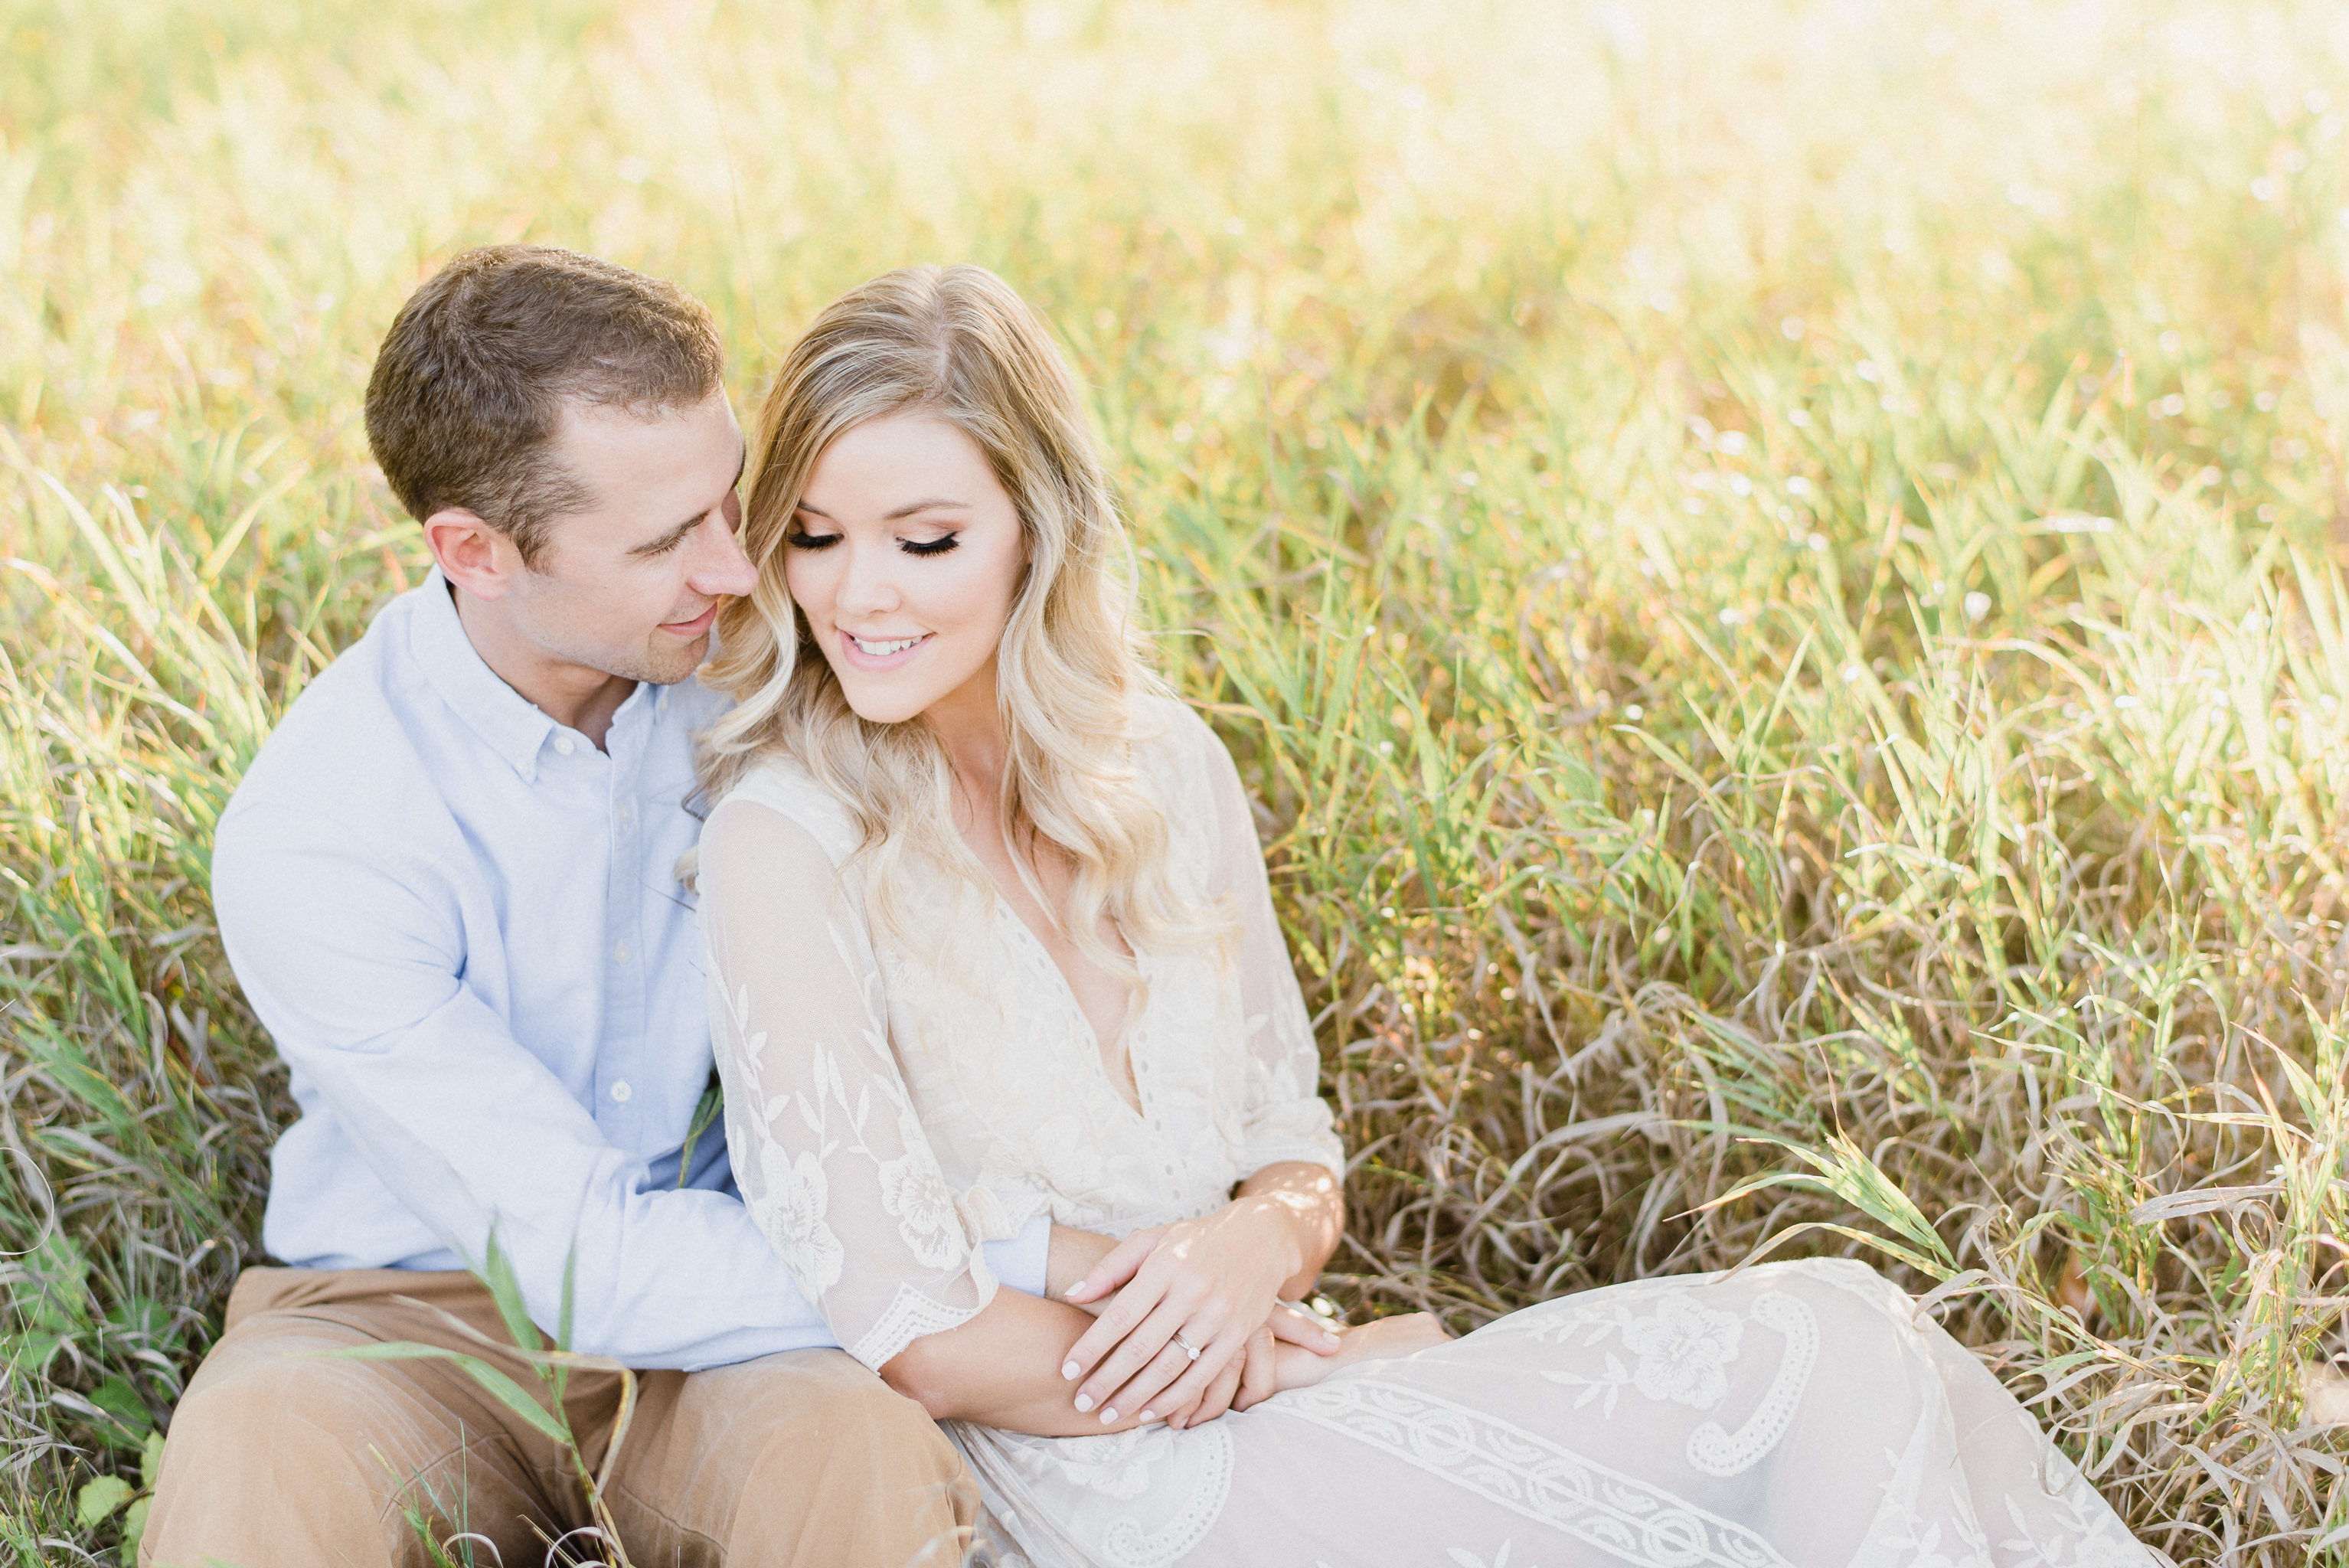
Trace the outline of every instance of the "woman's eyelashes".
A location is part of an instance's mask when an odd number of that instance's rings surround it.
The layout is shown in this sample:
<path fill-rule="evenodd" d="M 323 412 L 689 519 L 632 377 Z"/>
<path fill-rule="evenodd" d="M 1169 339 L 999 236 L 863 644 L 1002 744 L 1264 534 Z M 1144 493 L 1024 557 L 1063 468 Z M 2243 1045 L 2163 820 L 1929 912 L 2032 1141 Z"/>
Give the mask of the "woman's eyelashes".
<path fill-rule="evenodd" d="M 941 555 L 958 547 L 959 535 L 950 533 L 931 541 L 901 540 L 898 546 L 905 553 L 924 557 Z M 838 543 L 843 536 L 840 533 L 814 534 L 802 529 L 794 529 L 784 536 L 786 544 L 799 550 L 820 551 Z"/>

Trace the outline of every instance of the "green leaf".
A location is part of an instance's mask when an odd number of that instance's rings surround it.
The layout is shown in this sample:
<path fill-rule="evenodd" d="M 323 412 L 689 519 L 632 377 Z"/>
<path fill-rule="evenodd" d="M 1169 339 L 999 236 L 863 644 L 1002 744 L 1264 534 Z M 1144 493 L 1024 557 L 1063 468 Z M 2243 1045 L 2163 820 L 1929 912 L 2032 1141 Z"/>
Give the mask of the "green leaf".
<path fill-rule="evenodd" d="M 135 1443 L 153 1430 L 153 1417 L 128 1379 L 119 1376 L 112 1376 L 104 1379 L 89 1395 L 90 1401 L 105 1411 L 121 1426 Z"/>
<path fill-rule="evenodd" d="M 485 1262 L 479 1274 L 492 1295 L 493 1300 L 514 1344 L 524 1350 L 536 1351 L 542 1347 L 543 1338 L 533 1319 L 510 1259 L 499 1243 L 494 1225 L 487 1240 Z"/>
<path fill-rule="evenodd" d="M 151 1501 L 150 1498 L 142 1496 L 131 1502 L 124 1513 L 121 1530 L 123 1542 L 134 1562 L 137 1549 L 142 1539 Z"/>
<path fill-rule="evenodd" d="M 486 1391 L 508 1407 L 550 1439 L 568 1447 L 572 1441 L 564 1423 L 507 1375 L 479 1357 L 453 1350 L 411 1342 L 388 1342 L 323 1353 L 326 1357 L 362 1360 L 439 1359 L 455 1362 Z"/>
<path fill-rule="evenodd" d="M 165 1439 L 160 1432 L 150 1432 L 142 1449 L 140 1464 L 141 1481 L 146 1490 L 152 1491 L 158 1483 Z"/>
<path fill-rule="evenodd" d="M 1754 1191 L 1786 1184 L 1826 1192 L 1845 1202 L 1916 1244 L 1915 1250 L 1842 1227 L 1809 1222 L 1773 1238 L 1772 1245 L 1806 1229 L 1826 1229 L 1860 1239 L 1928 1273 L 1945 1277 L 1955 1263 L 1945 1243 L 1909 1197 L 1843 1133 L 1828 1138 L 1829 1152 L 1824 1153 L 1780 1136 L 1760 1134 L 1742 1138 L 1739 1141 L 1772 1144 L 1786 1150 L 1818 1172 L 1779 1171 L 1751 1179 L 1702 1206 L 1700 1211 L 1721 1206 Z"/>
<path fill-rule="evenodd" d="M 76 1522 L 84 1530 L 93 1529 L 110 1516 L 134 1496 L 134 1490 L 128 1482 L 116 1476 L 100 1476 L 87 1483 L 80 1489 L 77 1498 Z"/>
<path fill-rule="evenodd" d="M 691 1171 L 694 1150 L 699 1137 L 712 1123 L 723 1109 L 723 1092 L 714 1068 L 711 1077 L 691 1116 L 679 1156 L 678 1187 L 682 1191 Z"/>

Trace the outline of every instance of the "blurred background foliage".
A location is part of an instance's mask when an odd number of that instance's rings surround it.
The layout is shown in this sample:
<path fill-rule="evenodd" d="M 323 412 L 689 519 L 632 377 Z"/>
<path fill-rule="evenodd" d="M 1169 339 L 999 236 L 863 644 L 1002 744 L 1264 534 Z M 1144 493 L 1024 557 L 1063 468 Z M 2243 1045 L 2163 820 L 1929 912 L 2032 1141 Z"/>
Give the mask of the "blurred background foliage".
<path fill-rule="evenodd" d="M 1428 1305 L 1463 1328 L 1545 1295 L 1787 1249 L 1864 1255 L 1934 1300 L 2145 1534 L 2180 1562 L 2349 1562 L 2342 1336 L 2349 934 L 2344 928 L 2349 359 L 2343 318 L 2349 14 L 2329 4 L 1197 0 L 1196 4 L 279 3 L 0 0 L 0 1540 L 26 1563 L 129 1553 L 159 1432 L 254 1237 L 285 1082 L 220 954 L 204 895 L 210 826 L 284 705 L 425 562 L 366 454 L 357 409 L 373 348 L 404 294 L 455 250 L 514 238 L 573 245 L 680 281 L 719 313 L 744 409 L 800 322 L 843 288 L 908 260 L 976 260 L 1001 271 L 1054 321 L 1088 381 L 1117 468 L 1164 666 L 1243 758 L 1352 1149 L 1352 1237 L 1327 1284 L 1358 1309 Z"/>

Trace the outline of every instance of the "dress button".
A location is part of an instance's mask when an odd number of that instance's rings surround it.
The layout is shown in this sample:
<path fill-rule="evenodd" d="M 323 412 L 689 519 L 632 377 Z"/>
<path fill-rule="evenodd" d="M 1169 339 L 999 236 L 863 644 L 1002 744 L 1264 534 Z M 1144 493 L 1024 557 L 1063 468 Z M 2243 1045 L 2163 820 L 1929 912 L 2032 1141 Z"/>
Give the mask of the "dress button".
<path fill-rule="evenodd" d="M 555 750 L 561 755 L 569 756 L 573 754 L 575 748 L 574 741 L 569 737 L 558 737 L 554 743 Z"/>
<path fill-rule="evenodd" d="M 614 1082 L 609 1091 L 611 1099 L 617 1103 L 626 1103 L 632 1097 L 632 1088 L 626 1080 Z"/>

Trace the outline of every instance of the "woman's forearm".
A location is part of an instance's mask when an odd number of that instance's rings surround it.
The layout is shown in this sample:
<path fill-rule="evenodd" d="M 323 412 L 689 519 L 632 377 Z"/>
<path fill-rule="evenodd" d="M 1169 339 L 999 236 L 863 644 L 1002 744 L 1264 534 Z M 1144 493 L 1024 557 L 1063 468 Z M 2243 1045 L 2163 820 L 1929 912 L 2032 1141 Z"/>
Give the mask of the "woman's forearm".
<path fill-rule="evenodd" d="M 1294 1301 L 1312 1290 L 1321 1270 L 1335 1250 L 1342 1233 L 1344 1214 L 1341 1185 L 1327 1168 L 1311 1162 L 1285 1161 L 1265 1167 L 1237 1185 L 1234 1206 L 1256 1206 L 1278 1218 L 1293 1242 L 1295 1253 L 1282 1256 L 1284 1264 L 1292 1270 L 1280 1287 L 1280 1296 Z"/>
<path fill-rule="evenodd" d="M 1104 1297 L 1084 1310 L 1058 1298 L 1069 1271 L 1099 1263 L 1109 1244 L 1105 1239 L 1055 1226 L 1050 1268 L 1053 1296 L 1041 1299 L 1005 1289 L 980 1314 L 952 1330 L 918 1338 L 881 1370 L 889 1386 L 921 1403 L 934 1418 L 965 1420 L 1039 1436 L 1076 1436 L 1127 1429 L 1167 1410 L 1075 1408 L 1078 1394 L 1091 1403 L 1107 1400 L 1138 1366 L 1110 1378 L 1095 1377 L 1079 1391 L 1064 1372 L 1075 1347 L 1113 1296 Z M 1278 1295 L 1294 1299 L 1310 1290 L 1342 1233 L 1343 1204 L 1340 1182 L 1324 1166 L 1299 1161 L 1267 1166 L 1239 1183 L 1230 1205 L 1196 1223 L 1205 1233 L 1229 1231 L 1243 1255 L 1274 1258 L 1281 1276 Z M 1270 1297 L 1250 1295 L 1252 1315 L 1242 1334 L 1258 1327 L 1273 1305 Z M 1175 1253 L 1188 1255 L 1196 1242 L 1173 1243 Z M 1140 1253 L 1119 1271 L 1127 1277 L 1144 1253 Z M 1118 1343 L 1126 1330 L 1120 1327 L 1101 1349 Z M 1081 1358 L 1088 1370 L 1097 1366 L 1098 1352 Z M 1162 1330 L 1143 1351 L 1156 1354 Z"/>
<path fill-rule="evenodd" d="M 935 1419 L 960 1419 L 1037 1436 L 1079 1436 L 1126 1430 L 1143 1423 L 1141 1410 L 1096 1411 L 1081 1413 L 1071 1404 L 1072 1386 L 1060 1371 L 1072 1346 L 1095 1320 L 1078 1306 L 1001 1288 L 988 1307 L 955 1329 L 919 1337 L 881 1369 L 882 1377 L 896 1391 L 919 1402 Z"/>

